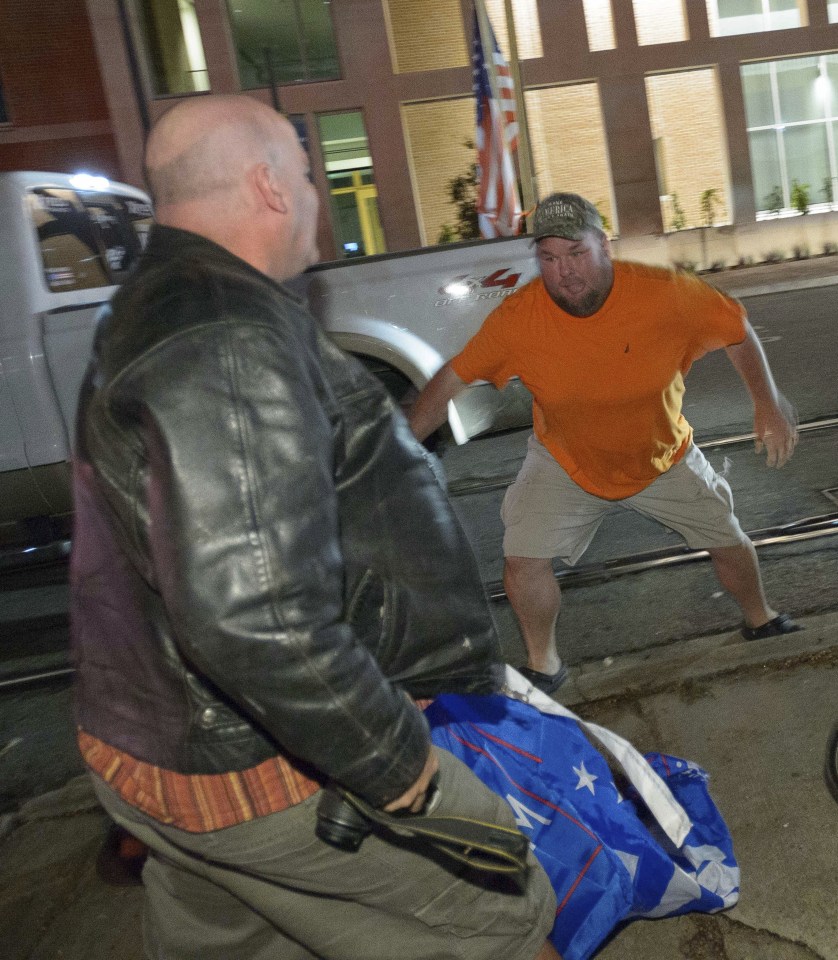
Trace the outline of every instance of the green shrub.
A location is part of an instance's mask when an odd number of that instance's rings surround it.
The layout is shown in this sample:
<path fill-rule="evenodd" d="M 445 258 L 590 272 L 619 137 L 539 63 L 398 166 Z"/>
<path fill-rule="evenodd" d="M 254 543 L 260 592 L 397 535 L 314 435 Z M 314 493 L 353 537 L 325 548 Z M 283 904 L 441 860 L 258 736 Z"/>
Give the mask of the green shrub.
<path fill-rule="evenodd" d="M 686 215 L 679 201 L 677 193 L 673 193 L 671 197 L 672 201 L 673 213 L 672 219 L 670 224 L 672 231 L 678 231 L 684 229 L 687 225 Z"/>
<path fill-rule="evenodd" d="M 784 206 L 784 199 L 779 185 L 775 185 L 772 191 L 765 197 L 763 201 L 765 209 L 778 215 Z"/>
<path fill-rule="evenodd" d="M 792 182 L 792 187 L 790 197 L 792 206 L 800 213 L 805 215 L 809 212 L 810 198 L 810 188 L 808 184 L 801 183 L 795 179 Z"/>
<path fill-rule="evenodd" d="M 705 227 L 713 226 L 715 220 L 716 208 L 720 205 L 721 201 L 718 188 L 708 188 L 702 192 L 700 199 L 700 206 Z"/>
<path fill-rule="evenodd" d="M 674 267 L 678 272 L 692 273 L 696 273 L 698 269 L 698 265 L 696 262 L 689 260 L 679 260 L 674 262 Z"/>

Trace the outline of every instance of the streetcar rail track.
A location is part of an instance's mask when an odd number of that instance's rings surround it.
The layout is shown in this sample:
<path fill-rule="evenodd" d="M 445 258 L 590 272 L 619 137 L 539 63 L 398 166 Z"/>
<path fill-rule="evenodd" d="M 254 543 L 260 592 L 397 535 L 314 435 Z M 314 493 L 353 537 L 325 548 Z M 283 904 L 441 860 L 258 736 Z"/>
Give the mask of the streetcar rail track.
<path fill-rule="evenodd" d="M 655 550 L 577 568 L 555 571 L 556 578 L 565 586 L 581 586 L 587 583 L 601 582 L 618 576 L 709 559 L 707 550 L 692 550 L 688 546 Z M 748 534 L 757 549 L 772 545 L 796 542 L 838 535 L 838 512 L 803 519 L 779 526 L 752 531 Z M 75 671 L 73 667 L 56 664 L 52 668 L 17 674 L 0 679 L 0 693 L 71 677 Z M 504 602 L 507 598 L 501 582 L 486 583 L 487 596 L 494 602 Z"/>
<path fill-rule="evenodd" d="M 556 579 L 563 585 L 581 586 L 587 583 L 604 581 L 617 576 L 642 572 L 653 569 L 709 559 L 708 550 L 680 546 L 671 548 L 664 548 L 574 568 L 554 571 Z M 838 512 L 791 522 L 789 524 L 747 532 L 757 550 L 772 545 L 790 543 L 838 535 Z M 507 598 L 501 582 L 496 581 L 485 586 L 491 601 L 505 602 Z"/>
<path fill-rule="evenodd" d="M 555 571 L 556 579 L 564 586 L 577 586 L 604 581 L 619 576 L 709 559 L 708 551 L 679 546 L 658 549 L 587 565 Z M 781 525 L 747 532 L 756 548 L 828 537 L 838 534 L 838 512 L 804 518 Z M 67 564 L 71 543 L 68 539 L 49 544 L 0 552 L 0 573 L 24 571 L 28 568 L 53 564 Z M 0 674 L 0 694 L 71 678 L 76 669 L 69 664 L 69 657 L 58 656 L 46 667 L 18 673 Z M 31 627 L 24 621 L 0 626 L 0 640 L 9 636 L 10 625 L 31 637 L 42 632 L 66 629 L 67 618 L 61 615 L 33 619 Z M 513 477 L 463 481 L 448 488 L 450 496 L 455 497 L 481 493 L 508 486 Z M 703 449 L 715 448 L 751 442 L 757 438 L 750 433 L 706 440 L 697 445 Z M 838 428 L 838 416 L 827 416 L 799 425 L 799 431 L 804 433 Z M 505 602 L 507 598 L 501 581 L 486 583 L 487 596 L 494 602 Z M 836 488 L 821 491 L 835 503 Z"/>

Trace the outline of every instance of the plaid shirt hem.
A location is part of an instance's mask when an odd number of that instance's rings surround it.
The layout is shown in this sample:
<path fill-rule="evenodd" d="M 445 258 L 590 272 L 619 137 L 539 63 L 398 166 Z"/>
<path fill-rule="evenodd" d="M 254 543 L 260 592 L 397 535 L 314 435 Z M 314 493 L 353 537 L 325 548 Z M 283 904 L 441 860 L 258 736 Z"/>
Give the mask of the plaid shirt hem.
<path fill-rule="evenodd" d="M 215 774 L 182 774 L 141 761 L 79 729 L 77 733 L 78 745 L 87 767 L 99 776 L 125 801 L 161 823 L 194 833 L 203 833 L 228 827 L 284 810 L 305 800 L 320 789 L 320 784 L 303 773 L 286 758 L 279 755 L 246 770 Z"/>

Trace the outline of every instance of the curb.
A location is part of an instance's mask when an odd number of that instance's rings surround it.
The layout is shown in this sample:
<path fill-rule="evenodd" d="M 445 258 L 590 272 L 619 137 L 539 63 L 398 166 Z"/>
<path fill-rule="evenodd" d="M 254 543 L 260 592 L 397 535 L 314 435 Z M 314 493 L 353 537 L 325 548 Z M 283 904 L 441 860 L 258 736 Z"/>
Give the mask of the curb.
<path fill-rule="evenodd" d="M 561 692 L 561 702 L 569 707 L 615 698 L 630 698 L 655 694 L 690 681 L 707 680 L 749 668 L 787 665 L 791 666 L 831 653 L 838 661 L 838 610 L 806 616 L 801 631 L 760 641 L 744 641 L 738 630 L 674 643 L 599 661 L 588 662 L 569 668 L 569 678 Z"/>
<path fill-rule="evenodd" d="M 795 279 L 779 280 L 737 288 L 735 283 L 729 287 L 721 278 L 714 281 L 707 275 L 700 277 L 706 282 L 727 294 L 736 298 L 741 299 L 798 290 L 832 286 L 838 283 L 838 273 L 823 276 L 805 277 Z"/>

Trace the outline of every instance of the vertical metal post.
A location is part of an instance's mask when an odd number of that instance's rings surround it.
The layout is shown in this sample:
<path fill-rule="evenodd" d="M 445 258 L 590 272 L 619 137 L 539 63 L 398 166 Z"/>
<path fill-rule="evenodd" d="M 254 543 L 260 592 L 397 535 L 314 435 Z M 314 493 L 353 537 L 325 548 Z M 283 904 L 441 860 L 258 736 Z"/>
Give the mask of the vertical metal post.
<path fill-rule="evenodd" d="M 117 0 L 117 8 L 121 30 L 123 35 L 131 80 L 136 103 L 144 135 L 147 136 L 151 125 L 141 73 L 137 58 L 128 12 L 125 5 L 125 0 Z"/>
<path fill-rule="evenodd" d="M 537 200 L 537 191 L 533 167 L 529 136 L 525 99 L 521 78 L 516 29 L 514 19 L 512 0 L 504 0 L 504 8 L 510 51 L 510 61 L 509 65 L 514 87 L 519 130 L 518 141 L 519 172 L 521 179 L 523 209 L 525 213 L 533 208 Z"/>
<path fill-rule="evenodd" d="M 276 112 L 282 112 L 278 94 L 276 78 L 273 67 L 272 56 L 270 47 L 265 47 L 264 50 L 265 63 L 268 76 L 269 86 L 272 101 L 272 105 Z"/>

